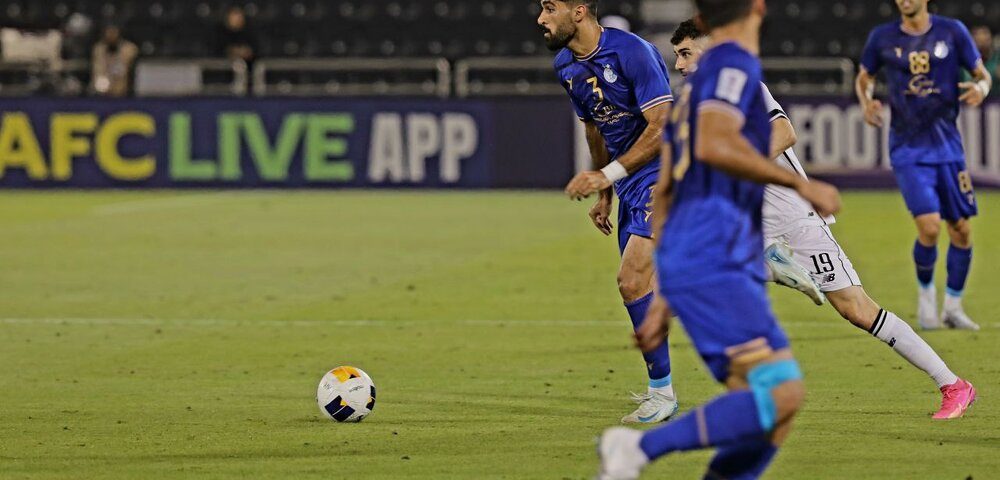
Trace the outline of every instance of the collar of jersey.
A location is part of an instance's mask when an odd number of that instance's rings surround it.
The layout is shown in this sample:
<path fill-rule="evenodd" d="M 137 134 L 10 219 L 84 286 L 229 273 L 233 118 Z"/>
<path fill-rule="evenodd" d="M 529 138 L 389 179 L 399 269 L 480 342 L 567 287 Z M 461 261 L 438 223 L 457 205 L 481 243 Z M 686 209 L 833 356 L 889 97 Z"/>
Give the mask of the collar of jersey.
<path fill-rule="evenodd" d="M 601 34 L 597 45 L 593 51 L 588 54 L 584 56 L 577 56 L 574 54 L 575 59 L 581 61 L 585 61 L 590 59 L 597 55 L 598 52 L 602 49 L 605 38 L 605 30 L 603 26 L 601 26 Z"/>
<path fill-rule="evenodd" d="M 919 32 L 912 32 L 905 29 L 904 25 L 901 20 L 900 27 L 900 31 L 906 35 L 918 37 L 926 34 L 933 28 L 935 21 L 934 15 L 930 15 L 928 26 L 923 31 Z"/>

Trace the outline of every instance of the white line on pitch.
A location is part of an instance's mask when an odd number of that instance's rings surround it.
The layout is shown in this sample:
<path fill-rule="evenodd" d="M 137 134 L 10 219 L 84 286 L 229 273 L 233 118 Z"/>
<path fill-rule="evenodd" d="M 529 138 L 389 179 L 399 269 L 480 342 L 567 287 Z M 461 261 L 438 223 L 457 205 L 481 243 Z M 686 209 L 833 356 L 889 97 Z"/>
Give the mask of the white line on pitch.
<path fill-rule="evenodd" d="M 185 194 L 163 198 L 132 200 L 114 203 L 97 207 L 92 210 L 92 214 L 100 216 L 137 213 L 160 210 L 167 210 L 177 208 L 186 208 L 200 206 L 210 203 L 228 200 L 234 197 L 234 192 L 213 192 L 209 193 L 203 193 Z"/>

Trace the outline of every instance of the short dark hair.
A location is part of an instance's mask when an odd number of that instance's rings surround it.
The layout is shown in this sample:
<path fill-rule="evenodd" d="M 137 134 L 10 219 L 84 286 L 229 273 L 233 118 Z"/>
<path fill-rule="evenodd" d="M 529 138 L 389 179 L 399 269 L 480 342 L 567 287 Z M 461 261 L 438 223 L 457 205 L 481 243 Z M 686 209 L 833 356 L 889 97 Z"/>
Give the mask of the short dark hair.
<path fill-rule="evenodd" d="M 697 39 L 707 35 L 699 29 L 694 19 L 688 19 L 681 23 L 677 28 L 673 34 L 670 41 L 672 45 L 676 46 L 687 39 Z"/>
<path fill-rule="evenodd" d="M 705 28 L 709 30 L 726 25 L 746 17 L 751 11 L 754 0 L 694 0 L 695 5 Z"/>
<path fill-rule="evenodd" d="M 563 0 L 574 5 L 585 5 L 593 18 L 597 18 L 598 14 L 598 0 Z"/>

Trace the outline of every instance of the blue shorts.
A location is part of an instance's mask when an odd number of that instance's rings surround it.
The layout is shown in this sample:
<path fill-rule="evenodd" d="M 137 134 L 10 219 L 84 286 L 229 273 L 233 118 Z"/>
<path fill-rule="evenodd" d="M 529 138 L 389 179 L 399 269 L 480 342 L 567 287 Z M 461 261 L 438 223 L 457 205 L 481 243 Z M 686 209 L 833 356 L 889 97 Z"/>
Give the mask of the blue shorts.
<path fill-rule="evenodd" d="M 978 211 L 972 182 L 964 161 L 938 164 L 916 164 L 894 167 L 896 179 L 908 209 L 914 217 L 930 213 L 939 213 L 944 220 L 952 221 L 975 216 Z"/>
<path fill-rule="evenodd" d="M 652 238 L 652 226 L 651 222 L 652 208 L 652 191 L 655 186 L 656 179 L 654 175 L 651 183 L 636 189 L 630 194 L 619 196 L 618 229 L 618 236 L 620 252 L 624 252 L 626 246 L 631 235 L 635 235 L 647 238 Z"/>
<path fill-rule="evenodd" d="M 724 382 L 730 373 L 730 356 L 726 350 L 762 339 L 773 351 L 788 348 L 790 342 L 773 315 L 764 284 L 743 273 L 733 273 L 703 286 L 673 290 L 661 287 L 661 291 L 674 313 L 678 316 L 693 344 L 717 381 Z"/>

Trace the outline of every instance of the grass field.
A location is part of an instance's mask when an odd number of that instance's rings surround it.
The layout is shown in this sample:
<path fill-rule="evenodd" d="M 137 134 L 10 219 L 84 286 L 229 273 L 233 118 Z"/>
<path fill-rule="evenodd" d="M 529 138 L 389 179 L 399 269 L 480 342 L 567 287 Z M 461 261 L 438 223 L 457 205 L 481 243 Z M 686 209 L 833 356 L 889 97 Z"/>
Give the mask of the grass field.
<path fill-rule="evenodd" d="M 596 472 L 593 437 L 631 410 L 627 392 L 644 390 L 644 367 L 628 338 L 631 329 L 615 288 L 616 247 L 589 225 L 584 204 L 571 203 L 555 193 L 250 192 L 246 193 L 6 193 L 0 195 L 0 478 L 435 478 L 582 479 Z M 985 327 L 982 332 L 934 332 L 925 336 L 959 373 L 978 385 L 981 400 L 963 420 L 935 424 L 928 417 L 940 401 L 933 383 L 877 341 L 794 292 L 772 289 L 772 296 L 805 371 L 809 396 L 795 433 L 768 474 L 769 479 L 987 479 L 1000 477 L 1000 385 L 997 266 L 1000 262 L 1000 195 L 983 193 L 975 237 L 978 241 L 966 310 Z M 916 293 L 910 257 L 913 231 L 900 198 L 895 193 L 851 193 L 835 230 L 874 298 L 913 323 Z M 321 419 L 313 397 L 321 374 L 339 364 L 357 365 L 373 376 L 380 391 L 374 414 L 361 424 L 340 425 Z M 675 385 L 684 411 L 720 392 L 679 329 L 672 339 Z M 649 470 L 647 478 L 700 479 L 708 452 L 669 456 Z M 937 281 L 943 283 L 943 249 Z"/>

